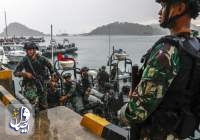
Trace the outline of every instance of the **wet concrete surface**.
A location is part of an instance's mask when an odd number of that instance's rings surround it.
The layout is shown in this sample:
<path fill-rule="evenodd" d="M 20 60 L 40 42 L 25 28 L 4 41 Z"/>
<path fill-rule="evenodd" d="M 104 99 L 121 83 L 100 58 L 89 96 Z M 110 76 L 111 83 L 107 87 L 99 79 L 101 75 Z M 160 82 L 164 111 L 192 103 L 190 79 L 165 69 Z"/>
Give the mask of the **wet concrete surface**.
<path fill-rule="evenodd" d="M 5 118 L 4 107 L 2 103 L 0 101 L 0 140 L 99 140 L 103 139 L 97 136 L 96 136 L 81 126 L 80 123 L 82 117 L 76 113 L 69 109 L 63 106 L 56 107 L 45 111 L 40 112 L 40 113 L 35 119 L 35 130 L 33 134 L 34 135 L 24 135 L 26 134 L 15 136 L 9 135 L 5 133 L 5 122 Z"/>

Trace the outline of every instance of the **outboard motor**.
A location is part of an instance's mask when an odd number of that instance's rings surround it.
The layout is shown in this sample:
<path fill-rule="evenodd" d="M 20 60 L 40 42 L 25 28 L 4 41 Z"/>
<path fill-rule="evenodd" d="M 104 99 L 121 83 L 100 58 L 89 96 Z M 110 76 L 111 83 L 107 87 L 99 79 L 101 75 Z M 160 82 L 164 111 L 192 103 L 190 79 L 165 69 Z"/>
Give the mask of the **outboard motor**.
<path fill-rule="evenodd" d="M 91 95 L 92 95 L 100 99 L 102 99 L 104 95 L 104 94 L 92 88 L 91 91 Z"/>
<path fill-rule="evenodd" d="M 88 99 L 89 103 L 96 103 L 103 104 L 103 102 L 101 101 L 102 100 L 93 95 L 89 95 Z"/>

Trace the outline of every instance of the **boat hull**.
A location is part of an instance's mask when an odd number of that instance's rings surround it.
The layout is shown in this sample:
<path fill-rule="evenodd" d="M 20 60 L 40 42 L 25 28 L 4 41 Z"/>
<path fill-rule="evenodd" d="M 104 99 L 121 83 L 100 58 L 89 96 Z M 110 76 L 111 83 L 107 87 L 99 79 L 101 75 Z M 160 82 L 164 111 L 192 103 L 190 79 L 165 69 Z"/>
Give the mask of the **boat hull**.
<path fill-rule="evenodd" d="M 79 49 L 76 47 L 75 48 L 63 49 L 55 49 L 53 50 L 53 54 L 56 55 L 58 53 L 73 53 Z M 52 50 L 50 49 L 46 49 L 48 50 L 43 50 L 42 53 L 42 55 L 47 55 L 48 56 L 52 54 Z"/>
<path fill-rule="evenodd" d="M 0 61 L 3 65 L 7 65 L 10 61 L 6 56 L 0 56 Z"/>
<path fill-rule="evenodd" d="M 22 60 L 24 56 L 13 56 L 9 55 L 11 56 L 7 56 L 10 61 L 9 63 L 18 63 Z"/>

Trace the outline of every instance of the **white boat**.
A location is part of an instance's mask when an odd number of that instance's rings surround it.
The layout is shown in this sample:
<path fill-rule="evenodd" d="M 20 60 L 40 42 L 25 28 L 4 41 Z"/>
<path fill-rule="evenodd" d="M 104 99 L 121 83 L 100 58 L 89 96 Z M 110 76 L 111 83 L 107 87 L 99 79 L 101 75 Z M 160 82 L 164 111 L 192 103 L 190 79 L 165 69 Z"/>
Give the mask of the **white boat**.
<path fill-rule="evenodd" d="M 23 45 L 21 44 L 17 44 L 14 42 L 6 42 L 2 44 L 3 47 L 5 51 L 6 56 L 7 56 L 10 61 L 10 63 L 18 63 L 26 54 L 26 53 L 23 49 Z"/>
<path fill-rule="evenodd" d="M 58 53 L 57 56 L 58 63 L 60 68 L 64 69 L 73 68 L 75 67 L 75 60 L 73 58 L 65 57 L 62 53 Z"/>
<path fill-rule="evenodd" d="M 117 50 L 114 50 L 113 55 L 116 59 L 120 60 L 124 60 L 128 55 L 126 52 L 121 49 Z"/>
<path fill-rule="evenodd" d="M 0 63 L 4 64 L 2 65 L 7 65 L 9 63 L 9 59 L 8 58 L 5 54 L 4 48 L 1 46 L 0 47 Z"/>
<path fill-rule="evenodd" d="M 9 51 L 7 55 L 7 56 L 9 59 L 11 63 L 17 63 L 21 61 L 24 56 L 26 56 L 26 52 L 24 50 L 16 49 L 15 50 Z"/>
<path fill-rule="evenodd" d="M 23 49 L 23 45 L 21 44 L 17 44 L 14 42 L 4 42 L 0 45 L 3 46 L 6 56 L 8 53 L 9 52 L 15 50 L 17 49 L 15 48 L 20 48 L 21 51 Z"/>
<path fill-rule="evenodd" d="M 11 63 L 17 63 L 21 61 L 24 56 L 26 56 L 26 51 L 22 50 L 18 48 L 18 49 L 13 50 L 8 52 L 7 56 L 9 59 Z M 42 52 L 41 52 L 37 50 L 36 53 L 39 53 L 37 54 L 42 55 Z"/>
<path fill-rule="evenodd" d="M 75 64 L 76 63 L 72 60 L 68 60 L 66 61 L 59 61 L 60 64 L 63 69 L 68 68 L 73 68 Z"/>
<path fill-rule="evenodd" d="M 17 63 L 21 61 L 24 56 L 26 56 L 26 51 L 22 48 L 25 46 L 21 44 L 17 44 L 13 42 L 11 42 L 7 43 L 9 42 L 2 44 L 3 48 L 4 48 L 5 54 L 8 58 L 10 61 L 10 63 Z M 37 54 L 38 52 L 41 56 L 42 54 L 41 52 L 37 50 Z"/>

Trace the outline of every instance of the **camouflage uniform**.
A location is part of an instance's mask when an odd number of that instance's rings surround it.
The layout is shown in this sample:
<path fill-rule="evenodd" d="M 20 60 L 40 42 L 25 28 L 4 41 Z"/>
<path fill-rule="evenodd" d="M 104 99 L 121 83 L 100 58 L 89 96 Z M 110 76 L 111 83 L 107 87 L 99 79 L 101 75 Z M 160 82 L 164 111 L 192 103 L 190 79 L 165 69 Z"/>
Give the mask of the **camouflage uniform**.
<path fill-rule="evenodd" d="M 148 51 L 149 55 L 145 65 L 143 68 L 143 71 L 141 79 L 139 83 L 135 89 L 134 92 L 137 96 L 131 98 L 130 102 L 123 107 L 122 108 L 119 113 L 120 119 L 131 122 L 132 126 L 142 123 L 154 112 L 161 102 L 168 88 L 179 71 L 180 67 L 180 59 L 177 48 L 167 43 L 161 43 L 163 44 L 154 45 L 151 50 Z M 156 133 L 158 134 L 162 133 L 159 129 Z"/>
<path fill-rule="evenodd" d="M 36 110 L 39 106 L 39 110 L 46 109 L 48 105 L 47 102 L 47 90 L 46 83 L 48 79 L 49 81 L 49 75 L 47 71 L 47 67 L 51 75 L 54 73 L 53 67 L 52 66 L 50 62 L 44 57 L 37 54 L 36 59 L 32 60 L 30 59 L 32 65 L 37 77 L 34 75 L 29 65 L 28 60 L 28 56 L 25 56 L 17 66 L 14 72 L 14 73 L 15 76 L 19 76 L 18 73 L 23 71 L 24 70 L 27 72 L 31 73 L 35 78 L 39 79 L 43 86 L 43 90 L 40 88 L 35 80 L 36 79 L 31 79 L 23 78 L 23 82 L 22 85 L 24 88 L 24 96 L 29 100 L 31 104 L 36 106 L 37 107 Z"/>
<path fill-rule="evenodd" d="M 109 74 L 105 71 L 105 67 L 102 67 L 101 71 L 98 72 L 97 77 L 99 89 L 100 92 L 105 92 L 105 83 L 108 82 L 109 82 Z"/>
<path fill-rule="evenodd" d="M 138 98 L 132 98 L 128 105 L 128 107 L 125 113 L 126 118 L 135 122 L 137 122 L 144 121 L 156 108 L 162 100 L 163 96 L 165 95 L 166 91 L 177 74 L 179 70 L 180 64 L 180 59 L 178 55 L 178 51 L 176 47 L 171 46 L 168 44 L 161 44 L 157 46 L 155 46 L 155 47 L 151 53 L 146 66 L 144 69 L 141 80 L 139 84 L 136 88 L 134 92 L 138 95 Z"/>

